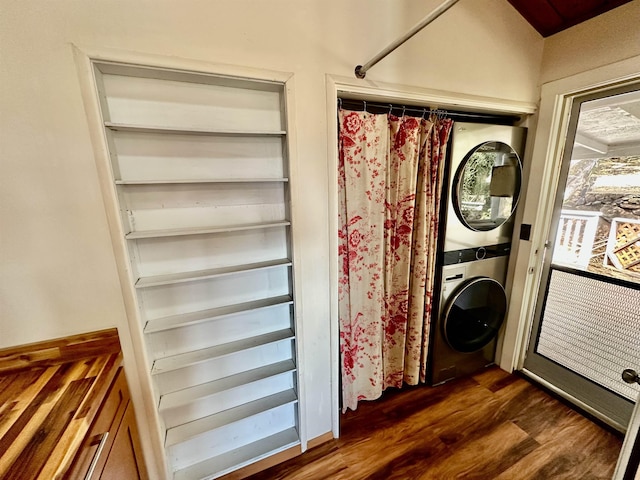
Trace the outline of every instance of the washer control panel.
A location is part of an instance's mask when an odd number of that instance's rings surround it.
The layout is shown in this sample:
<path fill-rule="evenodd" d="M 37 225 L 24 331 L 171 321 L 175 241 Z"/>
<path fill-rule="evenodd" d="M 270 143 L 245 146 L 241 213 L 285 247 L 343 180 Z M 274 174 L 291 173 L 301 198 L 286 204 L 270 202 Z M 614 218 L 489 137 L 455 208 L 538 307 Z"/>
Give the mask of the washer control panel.
<path fill-rule="evenodd" d="M 498 257 L 503 256 L 508 256 L 510 252 L 511 247 L 510 243 L 503 243 L 503 244 L 484 246 L 459 250 L 442 253 L 442 261 L 441 265 L 446 266 Z"/>

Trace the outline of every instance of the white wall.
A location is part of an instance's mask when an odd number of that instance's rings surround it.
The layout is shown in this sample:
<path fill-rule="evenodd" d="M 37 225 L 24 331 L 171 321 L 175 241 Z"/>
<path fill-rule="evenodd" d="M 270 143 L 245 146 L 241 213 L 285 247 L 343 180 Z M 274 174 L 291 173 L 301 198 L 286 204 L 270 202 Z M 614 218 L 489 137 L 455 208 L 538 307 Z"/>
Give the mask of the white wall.
<path fill-rule="evenodd" d="M 98 1 L 64 0 L 0 0 L 0 145 L 2 154 L 1 191 L 0 348 L 114 326 L 126 327 L 126 319 L 71 45 L 116 49 L 294 73 L 297 123 L 298 189 L 305 196 L 294 206 L 299 236 L 297 247 L 302 260 L 301 269 L 308 432 L 310 439 L 331 430 L 330 397 L 328 187 L 325 73 L 351 77 L 356 64 L 363 63 L 438 5 L 440 0 L 349 0 L 217 0 L 106 0 Z M 536 102 L 543 40 L 505 0 L 472 0 L 459 3 L 367 74 L 366 79 L 527 102 Z"/>
<path fill-rule="evenodd" d="M 626 59 L 640 54 L 640 1 L 635 0 L 576 26 L 545 39 L 541 73 L 541 84 L 545 83 Z"/>

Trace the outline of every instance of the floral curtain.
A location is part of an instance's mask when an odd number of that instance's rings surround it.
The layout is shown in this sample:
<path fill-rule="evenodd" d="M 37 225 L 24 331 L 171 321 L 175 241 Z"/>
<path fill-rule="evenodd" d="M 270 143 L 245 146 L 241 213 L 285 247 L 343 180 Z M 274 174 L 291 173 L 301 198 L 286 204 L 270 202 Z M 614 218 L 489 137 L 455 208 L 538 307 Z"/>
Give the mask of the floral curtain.
<path fill-rule="evenodd" d="M 412 385 L 425 381 L 438 224 L 438 217 L 445 151 L 453 121 L 433 116 L 428 120 L 408 116 L 380 115 L 339 109 L 339 255 L 341 266 L 339 281 L 339 309 L 343 402 L 343 410 L 356 408 L 359 400 L 377 399 L 388 386 L 400 387 L 405 383 Z"/>

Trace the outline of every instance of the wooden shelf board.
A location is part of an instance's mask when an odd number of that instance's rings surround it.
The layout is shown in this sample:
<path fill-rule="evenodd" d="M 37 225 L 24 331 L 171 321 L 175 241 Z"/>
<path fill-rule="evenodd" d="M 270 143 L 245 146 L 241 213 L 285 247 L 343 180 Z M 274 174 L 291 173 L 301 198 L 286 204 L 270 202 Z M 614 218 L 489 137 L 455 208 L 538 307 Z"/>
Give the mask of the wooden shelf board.
<path fill-rule="evenodd" d="M 257 177 L 253 178 L 244 178 L 196 179 L 177 179 L 155 180 L 134 179 L 124 180 L 115 180 L 115 185 L 160 185 L 183 184 L 196 184 L 219 183 L 285 183 L 290 180 L 286 177 Z"/>
<path fill-rule="evenodd" d="M 270 261 L 234 266 L 214 268 L 190 272 L 185 272 L 144 277 L 139 278 L 135 284 L 135 288 L 143 288 L 194 281 L 252 271 L 288 266 L 293 265 L 290 259 L 279 259 Z"/>
<path fill-rule="evenodd" d="M 119 131 L 143 133 L 181 134 L 190 135 L 230 136 L 282 136 L 286 135 L 286 131 L 263 131 L 223 130 L 216 130 L 197 128 L 163 126 L 141 125 L 105 122 L 105 127 L 114 131 Z"/>
<path fill-rule="evenodd" d="M 292 297 L 288 295 L 274 297 L 232 305 L 220 307 L 199 311 L 176 315 L 164 317 L 147 321 L 144 330 L 144 334 L 149 334 L 197 324 L 239 314 L 246 312 L 294 303 Z"/>
<path fill-rule="evenodd" d="M 296 428 L 290 428 L 278 433 L 215 457 L 211 458 L 174 472 L 173 480 L 188 480 L 218 477 L 225 473 L 248 464 L 292 447 L 300 443 L 299 437 Z"/>
<path fill-rule="evenodd" d="M 178 426 L 167 429 L 165 441 L 165 448 L 187 440 L 201 434 L 271 410 L 285 405 L 297 402 L 297 396 L 294 389 L 290 389 L 285 391 L 243 404 Z"/>
<path fill-rule="evenodd" d="M 289 340 L 295 338 L 292 330 L 286 329 L 273 332 L 207 348 L 156 359 L 153 364 L 151 371 L 153 375 L 175 370 L 207 361 L 216 358 L 284 340 Z"/>
<path fill-rule="evenodd" d="M 254 230 L 272 228 L 291 225 L 289 221 L 284 220 L 264 223 L 237 225 L 233 226 L 216 226 L 187 228 L 139 231 L 135 231 L 125 234 L 126 239 L 131 240 L 149 238 L 156 238 L 176 236 L 196 235 L 231 232 L 236 231 Z"/>
<path fill-rule="evenodd" d="M 160 400 L 158 410 L 161 412 L 173 408 L 188 404 L 194 401 L 203 399 L 221 392 L 247 384 L 295 371 L 296 367 L 292 359 L 275 363 L 237 374 L 202 384 L 190 387 L 163 395 Z"/>

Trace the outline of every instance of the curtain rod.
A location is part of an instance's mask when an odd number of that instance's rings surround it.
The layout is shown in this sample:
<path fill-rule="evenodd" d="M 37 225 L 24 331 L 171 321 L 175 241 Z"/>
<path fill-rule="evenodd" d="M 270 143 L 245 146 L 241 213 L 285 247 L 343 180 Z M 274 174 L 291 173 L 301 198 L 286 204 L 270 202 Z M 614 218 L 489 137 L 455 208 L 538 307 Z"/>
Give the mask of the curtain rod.
<path fill-rule="evenodd" d="M 387 104 L 356 99 L 350 99 L 338 98 L 338 106 L 346 110 L 365 110 L 371 113 L 391 113 L 392 110 L 400 110 L 404 113 L 411 116 L 421 117 L 431 113 L 440 113 L 454 120 L 479 123 L 491 123 L 505 125 L 513 125 L 521 118 L 517 115 L 470 112 L 466 112 L 444 109 L 440 108 L 434 109 L 430 107 L 412 106 L 388 103 Z"/>
<path fill-rule="evenodd" d="M 420 22 L 414 26 L 411 30 L 404 35 L 398 38 L 390 44 L 368 62 L 363 65 L 357 65 L 355 68 L 355 76 L 360 79 L 364 79 L 368 70 L 396 49 L 445 12 L 460 0 L 447 0 L 431 12 Z"/>

